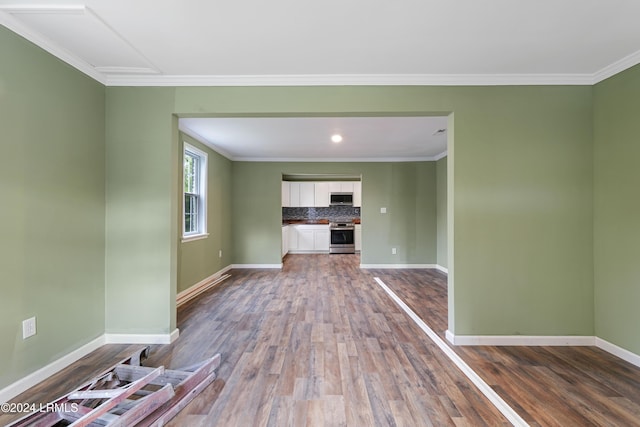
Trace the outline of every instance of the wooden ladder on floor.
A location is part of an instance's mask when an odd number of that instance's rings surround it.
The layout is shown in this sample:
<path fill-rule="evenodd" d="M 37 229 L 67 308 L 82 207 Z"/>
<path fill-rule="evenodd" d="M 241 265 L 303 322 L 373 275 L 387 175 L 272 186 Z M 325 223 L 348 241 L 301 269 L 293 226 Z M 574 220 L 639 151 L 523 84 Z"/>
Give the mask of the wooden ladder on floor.
<path fill-rule="evenodd" d="M 72 392 L 46 405 L 41 405 L 40 410 L 32 413 L 12 423 L 9 427 L 38 427 L 71 426 L 75 427 L 120 426 L 124 427 L 135 426 L 143 427 L 156 426 L 163 426 L 216 378 L 216 370 L 220 364 L 220 353 L 199 363 L 179 370 L 165 370 L 162 366 L 155 368 L 141 366 L 141 361 L 148 356 L 150 347 L 146 347 L 128 357 Z"/>

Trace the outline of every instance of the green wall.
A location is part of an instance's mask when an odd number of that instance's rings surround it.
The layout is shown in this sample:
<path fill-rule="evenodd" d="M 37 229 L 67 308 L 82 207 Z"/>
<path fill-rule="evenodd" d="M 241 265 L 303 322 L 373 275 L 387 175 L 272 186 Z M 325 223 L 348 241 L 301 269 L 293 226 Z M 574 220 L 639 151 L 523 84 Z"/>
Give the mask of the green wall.
<path fill-rule="evenodd" d="M 134 334 L 167 334 L 175 329 L 175 304 L 177 280 L 178 192 L 179 158 L 177 120 L 172 114 L 174 92 L 173 88 L 107 88 L 106 133 L 106 179 L 107 183 L 106 236 L 106 332 Z"/>
<path fill-rule="evenodd" d="M 631 115 L 637 105 L 637 71 L 630 71 L 597 86 L 594 110 L 592 86 L 482 87 L 168 87 L 104 87 L 1 28 L 0 95 L 2 99 L 2 194 L 7 201 L 1 210 L 3 307 L 1 363 L 9 367 L 0 380 L 7 384 L 104 333 L 165 334 L 175 329 L 175 300 L 179 270 L 178 251 L 180 144 L 177 117 L 452 114 L 447 172 L 448 190 L 448 263 L 450 274 L 450 330 L 457 335 L 475 334 L 594 335 L 594 252 L 596 256 L 598 332 L 615 342 L 637 350 L 637 338 L 621 325 L 633 318 L 632 309 L 616 310 L 633 299 L 629 250 L 635 248 L 628 228 L 623 236 L 610 221 L 623 219 L 616 206 L 633 208 L 630 186 L 635 149 L 630 142 L 637 132 Z M 436 165 L 430 164 L 279 164 L 231 162 L 231 211 L 232 255 L 222 263 L 279 262 L 279 174 L 316 170 L 329 174 L 349 167 L 363 176 L 363 263 L 434 263 L 437 259 Z M 25 342 L 19 338 L 20 321 L 34 314 L 39 317 L 39 335 Z M 592 127 L 596 129 L 596 218 L 594 223 L 594 151 Z M 611 293 L 602 291 L 612 272 L 616 273 Z M 259 218 L 248 209 L 266 205 Z M 383 217 L 378 208 L 386 205 L 390 212 Z M 399 255 L 391 256 L 391 246 L 399 247 Z M 599 239 L 594 249 L 594 228 Z M 609 195 L 611 184 L 619 186 Z"/>
<path fill-rule="evenodd" d="M 177 291 L 181 292 L 204 279 L 218 272 L 232 263 L 232 253 L 233 249 L 231 231 L 231 174 L 232 162 L 188 135 L 180 133 L 180 163 L 182 163 L 183 143 L 184 141 L 208 153 L 207 196 L 207 230 L 209 234 L 208 238 L 178 243 L 178 282 Z M 182 212 L 182 177 L 180 173 L 178 178 L 180 203 L 179 212 Z M 180 237 L 182 230 L 182 215 L 178 217 L 178 234 Z M 222 257 L 218 256 L 222 249 Z"/>
<path fill-rule="evenodd" d="M 447 217 L 448 213 L 447 206 L 447 157 L 444 157 L 436 162 L 436 196 L 437 218 L 437 264 L 442 267 L 447 268 L 448 247 L 447 236 Z"/>
<path fill-rule="evenodd" d="M 362 175 L 362 206 L 361 211 L 363 244 L 360 261 L 364 264 L 436 264 L 435 162 L 373 163 L 288 163 L 266 162 L 233 162 L 233 209 L 234 263 L 245 264 L 279 264 L 281 260 L 281 186 L 282 174 L 337 174 Z M 387 207 L 387 214 L 380 214 L 380 207 Z M 391 255 L 391 247 L 397 248 L 397 255 Z"/>
<path fill-rule="evenodd" d="M 273 87 L 175 88 L 175 112 L 184 116 L 305 115 L 445 114 L 455 112 L 455 138 L 450 142 L 448 163 L 450 188 L 449 230 L 449 267 L 455 266 L 455 276 L 450 275 L 450 301 L 453 306 L 450 330 L 457 335 L 592 335 L 594 330 L 593 307 L 593 196 L 592 88 L 583 86 L 487 87 L 359 87 Z M 268 242 L 275 241 L 275 232 L 253 225 L 246 229 L 234 228 L 235 252 L 239 262 L 262 261 L 263 251 L 249 248 L 251 241 L 259 248 L 274 250 Z M 275 197 L 277 190 L 269 181 L 275 179 L 273 173 L 255 185 L 264 190 L 260 197 Z M 367 258 L 366 262 L 394 263 L 390 255 Z M 234 199 L 234 217 L 247 202 Z M 240 176 L 234 164 L 234 188 L 248 185 L 235 179 Z M 375 246 L 365 235 L 362 244 Z M 366 182 L 363 177 L 363 197 L 367 197 Z M 275 212 L 265 212 L 265 216 L 275 220 Z M 254 166 L 257 174 L 268 166 Z"/>
<path fill-rule="evenodd" d="M 0 389 L 102 335 L 104 331 L 104 228 L 105 224 L 104 135 L 104 87 L 4 28 L 0 25 L 0 128 L 2 132 L 0 149 L 0 332 Z M 22 340 L 22 321 L 33 316 L 37 317 L 37 335 Z"/>
<path fill-rule="evenodd" d="M 640 311 L 637 306 L 640 299 L 640 267 L 638 261 L 640 250 L 640 200 L 638 188 L 640 181 L 640 121 L 637 116 L 640 109 L 640 67 L 636 66 L 596 85 L 594 89 L 595 190 L 595 320 L 597 336 L 640 355 L 640 335 L 637 330 L 640 323 Z"/>

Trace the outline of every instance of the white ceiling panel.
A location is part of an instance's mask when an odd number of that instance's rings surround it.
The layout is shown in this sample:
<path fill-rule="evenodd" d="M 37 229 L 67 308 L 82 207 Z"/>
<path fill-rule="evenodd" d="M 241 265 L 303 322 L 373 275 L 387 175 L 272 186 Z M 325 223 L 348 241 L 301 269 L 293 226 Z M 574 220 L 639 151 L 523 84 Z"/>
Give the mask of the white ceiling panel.
<path fill-rule="evenodd" d="M 183 85 L 294 84 L 593 84 L 640 62 L 640 1 L 634 0 L 455 0 L 363 0 L 308 2 L 296 0 L 137 0 L 65 0 L 53 6 L 32 0 L 0 0 L 0 23 L 15 30 L 2 11 L 24 24 L 19 33 L 32 40 L 27 32 L 40 33 L 57 45 L 59 52 L 70 52 L 93 66 L 104 76 L 118 74 L 104 80 L 107 85 Z M 145 77 L 139 74 L 150 71 L 159 73 Z M 60 55 L 65 60 L 75 66 L 74 61 Z"/>
<path fill-rule="evenodd" d="M 1 10 L 7 13 L 38 34 L 100 71 L 107 72 L 139 72 L 158 73 L 155 67 L 139 52 L 88 8 L 80 5 L 72 6 L 37 6 L 25 7 L 14 6 L 0 7 Z"/>
<path fill-rule="evenodd" d="M 445 156 L 447 148 L 447 117 L 287 117 L 277 118 L 266 117 L 262 118 L 180 118 L 180 129 L 206 143 L 215 150 L 233 160 L 289 161 L 405 161 L 434 160 Z M 331 142 L 332 134 L 340 134 L 343 138 L 342 143 Z"/>

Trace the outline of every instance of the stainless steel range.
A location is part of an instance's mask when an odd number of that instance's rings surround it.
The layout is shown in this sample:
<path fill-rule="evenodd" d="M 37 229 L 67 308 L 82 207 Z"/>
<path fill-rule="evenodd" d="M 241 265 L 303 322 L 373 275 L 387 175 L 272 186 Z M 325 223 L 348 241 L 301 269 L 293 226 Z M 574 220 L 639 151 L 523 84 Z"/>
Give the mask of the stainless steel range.
<path fill-rule="evenodd" d="M 351 222 L 331 222 L 329 227 L 330 231 L 330 248 L 329 250 L 330 254 L 351 254 L 355 253 L 355 225 Z"/>

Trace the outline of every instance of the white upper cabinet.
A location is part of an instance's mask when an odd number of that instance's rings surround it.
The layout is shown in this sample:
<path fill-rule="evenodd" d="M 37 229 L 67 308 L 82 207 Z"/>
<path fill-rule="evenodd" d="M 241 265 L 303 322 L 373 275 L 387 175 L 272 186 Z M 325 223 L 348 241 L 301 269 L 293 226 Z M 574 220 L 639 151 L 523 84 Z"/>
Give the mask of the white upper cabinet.
<path fill-rule="evenodd" d="M 328 207 L 330 203 L 330 199 L 329 182 L 316 182 L 315 185 L 315 207 Z"/>
<path fill-rule="evenodd" d="M 294 182 L 282 181 L 282 207 L 330 207 L 330 193 L 353 193 L 353 204 L 356 208 L 361 206 L 361 182 Z"/>
<path fill-rule="evenodd" d="M 300 202 L 299 207 L 311 207 L 315 206 L 315 184 L 312 182 L 300 182 Z"/>
<path fill-rule="evenodd" d="M 353 206 L 356 207 L 361 207 L 362 201 L 361 182 L 354 182 L 353 185 Z"/>
<path fill-rule="evenodd" d="M 329 193 L 339 192 L 343 191 L 341 189 L 341 183 L 339 182 L 328 182 L 329 188 Z"/>
<path fill-rule="evenodd" d="M 290 182 L 290 202 L 288 206 L 291 207 L 300 207 L 300 182 Z"/>
<path fill-rule="evenodd" d="M 313 207 L 315 203 L 315 186 L 313 182 L 290 182 L 290 202 L 289 207 Z"/>
<path fill-rule="evenodd" d="M 338 191 L 345 193 L 353 193 L 354 191 L 354 182 L 340 182 L 340 190 Z"/>

